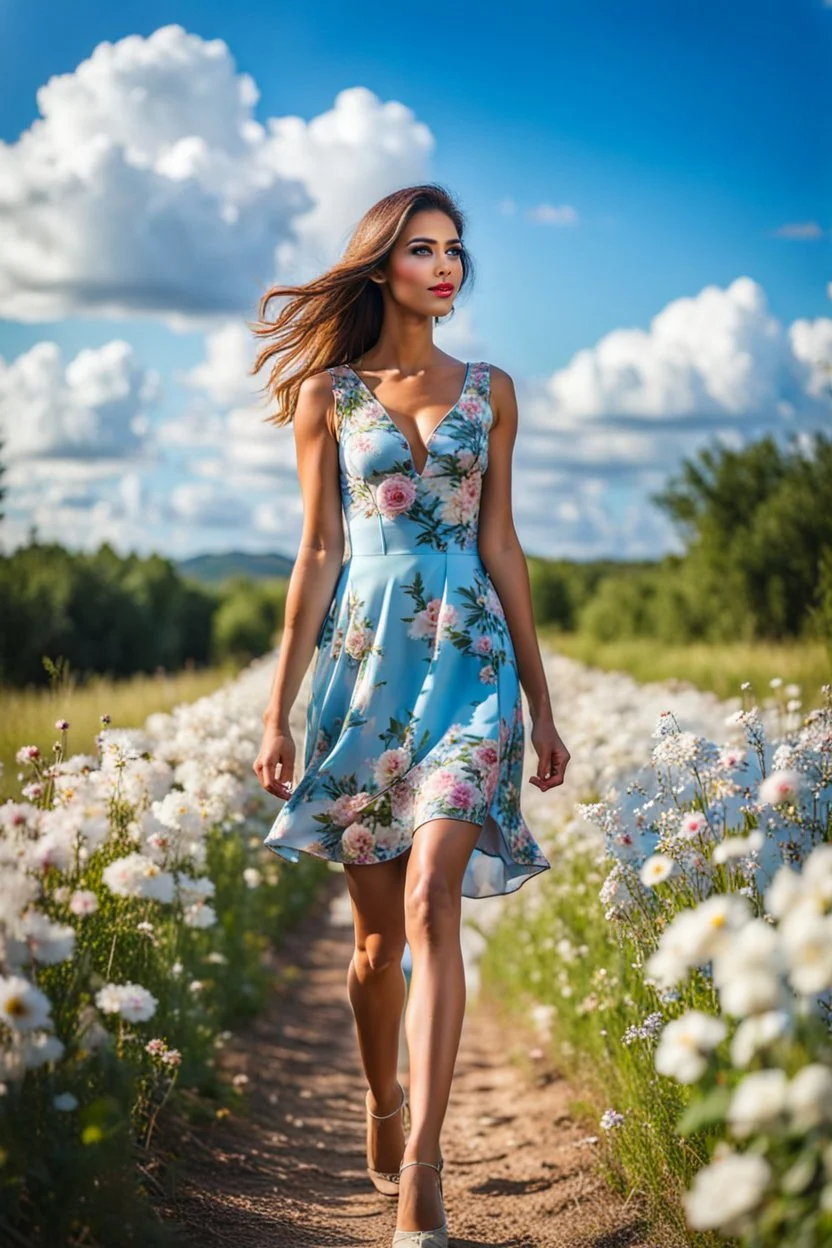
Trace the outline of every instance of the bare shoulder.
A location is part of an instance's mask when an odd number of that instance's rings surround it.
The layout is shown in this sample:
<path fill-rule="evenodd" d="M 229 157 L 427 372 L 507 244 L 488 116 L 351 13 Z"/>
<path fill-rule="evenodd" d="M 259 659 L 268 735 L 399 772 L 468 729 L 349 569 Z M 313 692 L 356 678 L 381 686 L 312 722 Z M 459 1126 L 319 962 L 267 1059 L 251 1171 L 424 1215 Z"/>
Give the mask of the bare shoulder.
<path fill-rule="evenodd" d="M 516 421 L 517 409 L 516 394 L 513 379 L 509 373 L 497 365 L 491 362 L 491 403 L 495 424 L 503 420 L 508 422 Z"/>
<path fill-rule="evenodd" d="M 305 435 L 313 435 L 325 432 L 333 433 L 334 401 L 334 394 L 332 378 L 329 370 L 325 369 L 304 378 L 300 385 L 294 416 L 295 427 L 298 432 Z"/>

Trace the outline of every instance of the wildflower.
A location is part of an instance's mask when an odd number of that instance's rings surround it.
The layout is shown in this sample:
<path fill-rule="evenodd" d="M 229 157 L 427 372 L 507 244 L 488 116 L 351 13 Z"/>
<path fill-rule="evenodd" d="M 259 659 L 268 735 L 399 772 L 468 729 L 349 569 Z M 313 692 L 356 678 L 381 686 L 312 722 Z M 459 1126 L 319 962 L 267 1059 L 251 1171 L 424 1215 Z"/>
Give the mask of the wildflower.
<path fill-rule="evenodd" d="M 599 1121 L 599 1126 L 604 1130 L 611 1130 L 619 1127 L 624 1124 L 625 1119 L 624 1115 L 618 1111 L 608 1108 L 602 1115 Z"/>
<path fill-rule="evenodd" d="M 734 1091 L 727 1111 L 726 1120 L 735 1136 L 742 1137 L 768 1130 L 781 1124 L 786 1107 L 788 1077 L 780 1067 L 754 1072 L 746 1076 Z"/>
<path fill-rule="evenodd" d="M 801 783 L 800 774 L 793 770 L 785 769 L 774 771 L 762 781 L 758 791 L 758 800 L 761 805 L 769 805 L 776 806 L 786 802 L 793 802 L 797 798 Z"/>
<path fill-rule="evenodd" d="M 804 1133 L 824 1124 L 832 1123 L 832 1070 L 827 1066 L 820 1063 L 812 1063 L 802 1068 L 791 1080 L 786 1091 L 786 1107 L 789 1112 L 792 1130 Z"/>
<path fill-rule="evenodd" d="M 90 890 L 78 890 L 72 894 L 69 900 L 69 908 L 72 913 L 80 917 L 85 917 L 94 913 L 98 908 L 99 904 L 95 893 Z"/>
<path fill-rule="evenodd" d="M 776 1009 L 756 1014 L 741 1021 L 732 1037 L 730 1049 L 732 1062 L 735 1067 L 743 1068 L 748 1066 L 756 1053 L 767 1047 L 786 1032 L 791 1027 L 791 1016 L 786 1009 Z"/>
<path fill-rule="evenodd" d="M 663 882 L 672 874 L 675 868 L 674 860 L 666 854 L 657 853 L 650 856 L 643 864 L 640 871 L 640 879 L 644 885 L 650 887 Z"/>
<path fill-rule="evenodd" d="M 747 836 L 741 836 L 727 837 L 716 846 L 713 852 L 712 861 L 716 863 L 723 863 L 731 859 L 748 855 L 759 851 L 762 847 L 765 839 L 763 832 L 759 829 L 755 829 Z"/>
<path fill-rule="evenodd" d="M 139 1022 L 148 1020 L 155 1012 L 158 1001 L 151 993 L 139 985 L 128 983 L 122 985 L 112 983 L 104 985 L 96 994 L 96 1004 L 104 1013 L 119 1014 L 129 1022 Z"/>
<path fill-rule="evenodd" d="M 655 1068 L 658 1073 L 673 1076 L 678 1082 L 687 1084 L 695 1082 L 703 1073 L 707 1065 L 705 1054 L 716 1047 L 727 1035 L 727 1026 L 725 1021 L 695 1009 L 668 1023 L 661 1035 L 654 1057 Z"/>
<path fill-rule="evenodd" d="M 70 726 L 69 722 L 65 719 L 58 719 L 55 724 L 56 729 L 63 732 L 67 732 Z"/>
<path fill-rule="evenodd" d="M 689 1226 L 697 1230 L 719 1230 L 728 1235 L 739 1234 L 744 1226 L 744 1220 L 760 1206 L 772 1175 L 771 1167 L 763 1157 L 755 1153 L 741 1154 L 724 1147 L 715 1151 L 714 1160 L 695 1175 L 692 1188 L 683 1197 Z"/>
<path fill-rule="evenodd" d="M 110 863 L 102 873 L 102 880 L 112 892 L 119 896 L 153 899 L 164 903 L 173 901 L 174 891 L 174 877 L 169 873 L 164 871 L 151 859 L 139 853 L 132 853 Z"/>
<path fill-rule="evenodd" d="M 50 1016 L 51 1003 L 48 997 L 38 988 L 22 976 L 0 977 L 0 1019 L 17 1032 L 27 1032 L 52 1025 Z"/>

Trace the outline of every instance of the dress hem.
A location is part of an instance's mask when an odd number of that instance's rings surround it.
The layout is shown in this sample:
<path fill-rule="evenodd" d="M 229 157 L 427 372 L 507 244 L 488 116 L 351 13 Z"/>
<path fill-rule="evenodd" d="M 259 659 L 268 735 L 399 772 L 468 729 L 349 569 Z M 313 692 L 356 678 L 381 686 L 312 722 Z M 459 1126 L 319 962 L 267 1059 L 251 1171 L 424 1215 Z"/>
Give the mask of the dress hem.
<path fill-rule="evenodd" d="M 388 858 L 372 863 L 351 863 L 302 845 L 294 845 L 287 841 L 273 844 L 264 839 L 263 845 L 284 860 L 296 865 L 300 860 L 299 854 L 305 854 L 323 861 L 343 866 L 362 865 L 373 866 L 392 861 L 401 856 L 412 848 L 412 843 L 404 846 Z M 528 868 L 522 875 L 516 874 L 510 878 L 520 880 L 514 887 L 496 891 L 472 893 L 462 890 L 461 895 L 473 900 L 498 896 L 507 896 L 518 891 L 528 881 L 552 868 L 550 862 L 522 863 L 514 859 L 510 861 L 518 868 Z M 507 860 L 500 854 L 475 846 L 466 866 L 466 872 L 477 853 L 498 860 L 508 866 Z M 452 818 L 454 817 L 433 815 L 415 826 L 412 831 L 414 835 L 419 827 L 438 818 Z M 482 831 L 484 824 L 473 824 Z M 454 820 L 458 822 L 473 822 L 464 820 Z"/>

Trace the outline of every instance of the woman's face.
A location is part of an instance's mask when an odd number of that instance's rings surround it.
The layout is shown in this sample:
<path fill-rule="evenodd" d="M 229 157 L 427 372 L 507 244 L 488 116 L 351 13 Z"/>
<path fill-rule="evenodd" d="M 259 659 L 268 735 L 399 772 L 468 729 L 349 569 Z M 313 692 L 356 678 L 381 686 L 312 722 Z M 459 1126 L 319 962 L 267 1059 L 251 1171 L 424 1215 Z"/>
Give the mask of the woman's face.
<path fill-rule="evenodd" d="M 462 246 L 452 219 L 441 210 L 420 210 L 410 218 L 391 252 L 386 272 L 386 283 L 391 297 L 407 309 L 425 316 L 444 316 L 450 311 L 463 277 Z M 442 294 L 430 289 L 439 286 L 451 287 L 449 293 Z"/>

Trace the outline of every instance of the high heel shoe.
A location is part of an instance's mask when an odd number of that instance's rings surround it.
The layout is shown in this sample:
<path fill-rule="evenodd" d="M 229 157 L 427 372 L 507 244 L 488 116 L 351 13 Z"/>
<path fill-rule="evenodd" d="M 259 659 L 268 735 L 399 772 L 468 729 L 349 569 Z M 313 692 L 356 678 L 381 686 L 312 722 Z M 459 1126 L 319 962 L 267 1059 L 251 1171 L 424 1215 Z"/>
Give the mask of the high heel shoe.
<path fill-rule="evenodd" d="M 392 1248 L 448 1248 L 448 1230 L 447 1217 L 439 1227 L 428 1230 L 395 1230 L 392 1242 Z M 437 1171 L 441 1199 L 444 1206 L 444 1198 L 442 1178 L 442 1161 L 438 1164 L 414 1160 L 401 1163 L 399 1173 L 409 1166 L 420 1165 L 427 1166 Z"/>
<path fill-rule="evenodd" d="M 399 1172 L 382 1172 L 367 1165 L 367 1171 L 376 1189 L 384 1196 L 397 1197 L 399 1192 Z M 366 1112 L 371 1117 L 378 1120 L 388 1119 L 403 1111 L 403 1127 L 406 1108 L 406 1095 L 404 1089 L 399 1085 L 401 1092 L 401 1103 L 396 1109 L 385 1115 L 379 1115 L 370 1110 L 365 1101 Z"/>

